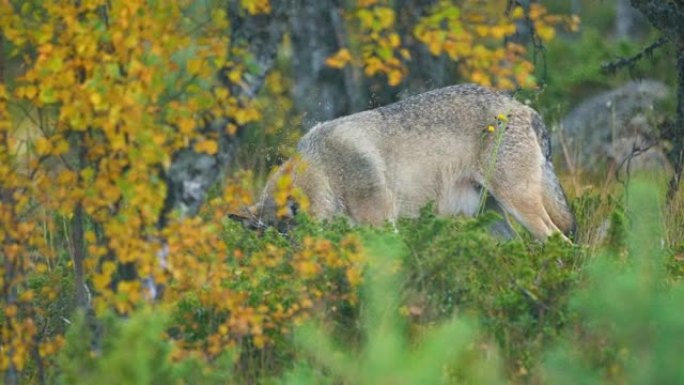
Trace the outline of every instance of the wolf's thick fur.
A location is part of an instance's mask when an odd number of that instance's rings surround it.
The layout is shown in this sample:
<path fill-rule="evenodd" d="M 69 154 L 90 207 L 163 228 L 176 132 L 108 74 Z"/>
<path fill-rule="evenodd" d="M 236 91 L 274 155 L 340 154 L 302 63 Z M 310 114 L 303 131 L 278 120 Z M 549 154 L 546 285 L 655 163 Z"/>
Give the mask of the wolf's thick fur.
<path fill-rule="evenodd" d="M 550 144 L 543 121 L 534 110 L 504 94 L 474 85 L 458 85 L 435 90 L 405 99 L 397 103 L 319 124 L 310 130 L 299 142 L 297 150 L 306 166 L 294 174 L 294 184 L 309 197 L 311 215 L 324 220 L 343 213 L 358 223 L 380 224 L 387 220 L 393 221 L 402 216 L 417 216 L 421 207 L 434 200 L 439 215 L 459 214 L 475 215 L 481 202 L 479 190 L 484 187 L 497 201 L 503 209 L 512 215 L 539 239 L 544 239 L 555 232 L 569 233 L 574 225 L 574 218 L 568 207 L 563 191 L 554 172 L 550 157 Z M 283 168 L 269 179 L 260 200 L 250 211 L 253 218 L 261 224 L 276 224 L 276 207 L 272 195 Z"/>

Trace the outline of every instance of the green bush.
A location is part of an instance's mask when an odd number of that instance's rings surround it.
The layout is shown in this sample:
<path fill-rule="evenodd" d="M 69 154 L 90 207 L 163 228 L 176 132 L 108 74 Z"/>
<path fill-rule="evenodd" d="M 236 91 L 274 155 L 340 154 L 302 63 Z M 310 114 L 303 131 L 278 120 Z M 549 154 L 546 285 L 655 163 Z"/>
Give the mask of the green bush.
<path fill-rule="evenodd" d="M 544 244 L 533 241 L 525 233 L 523 238 L 502 242 L 491 236 L 487 230 L 498 217 L 492 213 L 477 219 L 436 217 L 428 210 L 423 210 L 422 216 L 416 220 L 401 221 L 400 232 L 409 252 L 404 262 L 409 278 L 407 285 L 409 291 L 418 292 L 419 303 L 411 305 L 421 313 L 420 322 L 430 322 L 459 314 L 476 316 L 486 333 L 497 341 L 510 371 L 525 375 L 534 364 L 544 346 L 555 338 L 572 317 L 566 306 L 570 290 L 576 281 L 585 258 L 580 248 L 567 244 L 559 237 L 553 237 Z"/>
<path fill-rule="evenodd" d="M 169 310 L 141 308 L 127 318 L 111 315 L 96 319 L 72 316 L 70 304 L 60 299 L 46 302 L 45 334 L 63 333 L 53 327 L 68 325 L 61 318 L 72 320 L 56 365 L 47 366 L 46 382 L 70 384 L 242 383 L 327 384 L 423 383 L 474 384 L 516 383 L 677 383 L 682 381 L 676 353 L 681 352 L 684 290 L 681 281 L 681 248 L 668 249 L 660 228 L 664 223 L 660 192 L 651 184 L 636 183 L 626 192 L 629 202 L 586 195 L 572 201 L 581 222 L 588 213 L 610 206 L 610 227 L 599 253 L 585 246 L 569 245 L 556 236 L 540 244 L 523 231 L 514 239 L 506 241 L 491 236 L 488 229 L 500 218 L 491 212 L 474 219 L 437 217 L 429 206 L 416 219 L 403 219 L 395 225 L 378 228 L 351 226 L 343 219 L 321 224 L 300 216 L 298 226 L 286 236 L 271 230 L 259 234 L 227 221 L 221 232 L 231 254 L 240 249 L 242 257 L 226 260 L 231 269 L 249 271 L 250 275 L 237 275 L 224 284 L 237 292 L 248 293 L 247 306 L 292 306 L 315 289 L 327 292 L 306 312 L 318 320 L 299 330 L 296 326 L 308 317 L 283 318 L 280 327 L 264 331 L 270 340 L 264 347 L 256 346 L 247 334 L 231 356 L 212 357 L 178 354 L 180 345 L 205 343 L 230 314 L 218 312 L 190 293 Z M 327 251 L 340 263 L 346 260 L 344 243 L 353 238 L 362 240 L 359 252 L 365 256 L 362 287 L 351 286 L 344 270 L 332 264 L 322 264 L 323 271 L 313 277 L 301 280 L 293 263 L 307 249 L 307 261 L 321 261 Z M 69 274 L 55 270 L 50 276 L 36 273 L 31 286 L 37 293 L 61 280 L 67 291 L 73 290 Z M 312 239 L 326 240 L 328 248 L 321 252 L 310 244 Z M 278 256 L 264 254 L 270 245 L 280 250 Z M 269 257 L 267 265 L 254 260 Z"/>
<path fill-rule="evenodd" d="M 457 318 L 430 328 L 420 338 L 413 341 L 407 338 L 406 318 L 400 314 L 401 293 L 400 255 L 404 253 L 401 240 L 398 236 L 374 234 L 366 239 L 370 261 L 364 292 L 361 312 L 362 342 L 357 346 L 348 343 L 343 346 L 322 328 L 309 325 L 300 329 L 296 339 L 297 345 L 308 360 L 302 360 L 284 376 L 282 383 L 304 385 L 342 383 L 364 385 L 389 383 L 394 384 L 432 384 L 449 383 L 457 378 L 459 383 L 490 384 L 502 383 L 496 353 L 487 357 L 479 350 L 477 332 L 471 323 L 462 318 Z"/>
<path fill-rule="evenodd" d="M 684 383 L 684 371 L 681 365 L 681 353 L 684 349 L 684 312 L 680 309 L 684 299 L 684 285 L 680 282 L 668 283 L 666 267 L 668 249 L 663 249 L 662 228 L 662 212 L 658 202 L 662 194 L 650 184 L 641 182 L 630 185 L 628 212 L 631 220 L 627 245 L 629 250 L 628 259 L 616 258 L 615 253 L 606 253 L 595 258 L 588 268 L 588 276 L 581 288 L 574 293 L 572 303 L 575 310 L 580 316 L 573 328 L 568 330 L 565 342 L 550 352 L 544 363 L 546 383 L 561 384 L 595 383 L 616 384 L 669 384 Z"/>
<path fill-rule="evenodd" d="M 214 367 L 210 367 L 197 358 L 187 358 L 179 360 L 172 360 L 173 343 L 164 334 L 169 325 L 168 318 L 160 310 L 141 309 L 126 320 L 112 315 L 101 320 L 96 328 L 82 315 L 77 317 L 67 334 L 65 347 L 59 356 L 59 383 L 67 385 L 118 384 L 226 384 L 231 377 L 230 357 L 225 357 L 214 362 Z M 99 335 L 95 338 L 93 331 Z"/>

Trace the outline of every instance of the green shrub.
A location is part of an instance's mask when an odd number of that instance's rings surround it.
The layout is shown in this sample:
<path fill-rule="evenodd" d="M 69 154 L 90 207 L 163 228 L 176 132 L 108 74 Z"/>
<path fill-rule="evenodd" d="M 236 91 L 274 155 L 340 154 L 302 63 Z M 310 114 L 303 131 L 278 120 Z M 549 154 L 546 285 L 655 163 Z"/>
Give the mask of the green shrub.
<path fill-rule="evenodd" d="M 580 248 L 569 245 L 558 237 L 553 237 L 543 244 L 530 240 L 529 236 L 523 233 L 523 238 L 502 242 L 491 236 L 487 230 L 498 217 L 492 213 L 476 219 L 436 217 L 430 210 L 424 210 L 419 219 L 401 221 L 399 231 L 409 251 L 404 261 L 409 279 L 407 285 L 409 291 L 417 292 L 418 304 L 408 304 L 421 314 L 418 321 L 424 323 L 447 318 L 455 314 L 465 314 L 476 316 L 486 333 L 497 341 L 510 371 L 525 375 L 533 365 L 545 345 L 554 339 L 572 317 L 566 306 L 569 293 L 577 279 L 585 257 Z"/>
<path fill-rule="evenodd" d="M 363 337 L 359 347 L 352 344 L 341 344 L 322 328 L 309 325 L 300 329 L 296 337 L 297 345 L 308 360 L 303 359 L 289 372 L 284 376 L 282 383 L 304 385 L 342 383 L 364 385 L 389 383 L 394 384 L 437 384 L 450 382 L 456 379 L 461 383 L 486 384 L 502 383 L 496 354 L 486 356 L 479 350 L 477 332 L 471 323 L 460 317 L 430 328 L 416 341 L 408 340 L 405 317 L 400 314 L 401 292 L 400 256 L 403 252 L 400 237 L 374 234 L 366 239 L 370 261 L 364 291 L 361 314 Z"/>
<path fill-rule="evenodd" d="M 322 224 L 301 216 L 297 227 L 286 236 L 271 230 L 259 234 L 226 220 L 221 233 L 231 257 L 220 260 L 235 274 L 222 285 L 234 293 L 245 293 L 244 306 L 265 309 L 262 318 L 267 344 L 258 347 L 250 331 L 237 343 L 234 356 L 194 355 L 190 351 L 209 351 L 210 341 L 233 314 L 201 300 L 202 292 L 190 291 L 166 310 L 153 313 L 146 306 L 125 317 L 109 315 L 86 323 L 83 317 L 73 317 L 67 297 L 45 302 L 45 335 L 63 334 L 64 319 L 72 320 L 57 363 L 46 366 L 46 382 L 72 384 L 220 383 L 355 384 L 391 382 L 472 384 L 511 383 L 677 383 L 681 374 L 674 362 L 680 350 L 682 314 L 677 305 L 684 300 L 681 278 L 681 239 L 664 242 L 659 227 L 666 223 L 655 184 L 638 184 L 626 194 L 630 201 L 623 205 L 620 199 L 587 195 L 574 199 L 573 206 L 581 223 L 593 223 L 591 212 L 607 212 L 610 225 L 600 253 L 587 246 L 569 245 L 556 236 L 542 244 L 533 240 L 523 229 L 514 240 L 503 241 L 489 234 L 492 224 L 501 218 L 490 212 L 477 218 L 439 217 L 427 206 L 418 217 L 380 228 L 352 227 L 343 218 Z M 35 274 L 30 287 L 37 293 L 60 282 L 66 292 L 73 291 L 69 270 Z M 297 269 L 297 261 L 320 263 L 320 272 L 305 279 Z M 351 284 L 347 272 L 354 267 L 363 279 L 362 287 Z M 311 324 L 293 335 L 291 331 L 312 316 L 319 322 Z M 277 319 L 276 311 L 299 306 L 298 312 Z M 314 300 L 311 309 L 300 308 L 306 298 Z M 351 264 L 352 254 L 365 257 Z"/>
<path fill-rule="evenodd" d="M 628 214 L 629 222 L 627 259 L 617 258 L 614 253 L 608 252 L 595 258 L 588 268 L 588 275 L 585 283 L 573 295 L 572 305 L 580 317 L 572 329 L 568 330 L 565 342 L 551 351 L 543 364 L 545 371 L 545 383 L 560 384 L 604 383 L 609 384 L 669 384 L 684 383 L 684 372 L 681 365 L 681 353 L 684 349 L 684 312 L 680 309 L 684 299 L 684 285 L 680 282 L 668 283 L 666 271 L 666 253 L 662 237 L 662 212 L 659 203 L 662 193 L 652 185 L 641 182 L 631 184 L 629 191 Z"/>
<path fill-rule="evenodd" d="M 120 385 L 171 384 L 226 384 L 231 376 L 230 356 L 215 361 L 213 369 L 194 357 L 172 361 L 173 344 L 165 335 L 165 331 L 168 326 L 168 317 L 158 310 L 141 309 L 126 320 L 112 315 L 103 319 L 95 329 L 98 335 L 96 340 L 93 334 L 93 327 L 88 324 L 86 316 L 78 316 L 66 335 L 66 344 L 59 356 L 59 383 L 71 385 L 112 384 Z"/>

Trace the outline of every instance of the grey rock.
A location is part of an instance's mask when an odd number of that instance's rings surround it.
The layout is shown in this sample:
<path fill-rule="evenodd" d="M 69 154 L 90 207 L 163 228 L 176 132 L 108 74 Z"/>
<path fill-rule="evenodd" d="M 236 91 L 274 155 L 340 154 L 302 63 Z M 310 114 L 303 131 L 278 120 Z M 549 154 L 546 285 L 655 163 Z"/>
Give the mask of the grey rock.
<path fill-rule="evenodd" d="M 623 173 L 629 166 L 629 170 L 672 170 L 657 140 L 657 125 L 662 117 L 655 108 L 656 104 L 669 96 L 670 88 L 661 82 L 651 80 L 631 81 L 617 89 L 597 95 L 579 104 L 561 121 L 560 126 L 554 133 L 554 153 L 561 155 L 570 167 L 591 172 L 601 171 L 607 167 L 615 167 Z"/>

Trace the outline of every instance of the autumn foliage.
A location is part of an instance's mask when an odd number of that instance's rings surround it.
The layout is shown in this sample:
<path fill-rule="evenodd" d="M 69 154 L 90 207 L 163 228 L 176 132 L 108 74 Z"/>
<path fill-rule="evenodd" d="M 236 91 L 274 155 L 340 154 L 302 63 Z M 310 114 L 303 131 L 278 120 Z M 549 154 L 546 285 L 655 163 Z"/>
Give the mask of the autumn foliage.
<path fill-rule="evenodd" d="M 218 142 L 198 129 L 206 120 L 228 117 L 241 124 L 258 118 L 260 113 L 245 101 L 239 101 L 224 88 L 214 87 L 213 76 L 231 60 L 230 79 L 241 78 L 240 48 L 231 46 L 227 32 L 228 23 L 225 12 L 217 9 L 205 14 L 190 2 L 153 2 L 139 1 L 111 2 L 96 1 L 72 2 L 4 2 L 0 7 L 0 17 L 4 35 L 25 69 L 9 89 L 2 87 L 2 167 L 1 171 L 3 264 L 2 269 L 3 302 L 7 323 L 3 323 L 1 370 L 23 370 L 29 357 L 56 351 L 50 344 L 60 342 L 47 340 L 37 330 L 41 310 L 30 306 L 33 296 L 57 296 L 58 287 L 44 287 L 45 293 L 36 293 L 27 286 L 32 273 L 50 271 L 63 261 L 52 238 L 63 224 L 71 224 L 70 234 L 64 234 L 73 266 L 92 297 L 92 305 L 99 314 L 109 308 L 125 314 L 146 299 L 139 280 L 114 280 L 119 265 L 132 262 L 140 276 L 151 276 L 157 282 L 165 282 L 165 272 L 158 260 L 162 236 L 176 255 L 217 252 L 222 250 L 203 222 L 174 223 L 162 231 L 157 227 L 166 187 L 161 175 L 175 151 L 192 145 L 199 152 L 216 153 Z M 36 120 L 35 128 L 21 140 L 8 112 L 9 103 Z M 78 306 L 89 306 L 84 294 Z M 202 19 L 187 18 L 187 14 L 201 15 Z M 181 235 L 194 242 L 180 242 Z M 182 232 L 191 225 L 190 235 Z"/>
<path fill-rule="evenodd" d="M 414 38 L 424 44 L 433 56 L 446 55 L 452 60 L 459 63 L 459 71 L 463 78 L 479 84 L 505 89 L 535 87 L 534 66 L 528 55 L 526 46 L 514 37 L 519 33 L 519 25 L 527 25 L 536 38 L 545 42 L 554 39 L 557 27 L 563 27 L 575 31 L 578 27 L 579 19 L 575 16 L 565 16 L 549 14 L 545 7 L 537 3 L 532 3 L 527 12 L 519 4 L 503 13 L 510 2 L 502 0 L 484 2 L 475 0 L 456 1 L 440 0 L 430 7 L 427 13 L 421 17 L 413 28 L 412 36 L 403 36 L 404 40 Z M 397 86 L 407 74 L 405 62 L 411 59 L 409 51 L 402 46 L 402 38 L 398 32 L 396 22 L 397 13 L 386 0 L 365 0 L 357 2 L 357 8 L 348 15 L 351 23 L 355 24 L 359 43 L 355 50 L 361 53 L 353 56 L 346 46 L 329 58 L 327 64 L 335 68 L 342 68 L 348 63 L 362 67 L 366 76 L 385 75 L 389 85 Z"/>
<path fill-rule="evenodd" d="M 176 317 L 168 336 L 177 342 L 174 358 L 194 354 L 211 359 L 247 341 L 258 349 L 267 346 L 317 309 L 354 304 L 363 269 L 363 253 L 358 239 L 353 234 L 337 239 L 307 235 L 292 247 L 274 234 L 244 236 L 225 216 L 250 203 L 253 188 L 249 172 L 228 180 L 197 217 L 186 218 L 176 212 L 161 220 L 167 189 L 165 174 L 178 151 L 188 149 L 214 156 L 221 150 L 219 138 L 204 126 L 220 120 L 229 136 L 251 123 L 274 121 L 276 131 L 288 121 L 273 114 L 262 116 L 268 105 L 230 91 L 242 87 L 252 61 L 245 42 L 232 41 L 230 19 L 220 2 L 124 0 L 42 1 L 7 0 L 0 2 L 0 26 L 5 49 L 9 52 L 17 76 L 0 85 L 0 236 L 0 371 L 14 379 L 30 367 L 52 367 L 55 353 L 62 347 L 70 313 L 77 307 L 98 316 L 112 312 L 122 317 L 146 306 L 167 310 Z M 445 55 L 458 63 L 463 79 L 507 89 L 534 86 L 533 68 L 524 46 L 509 39 L 516 31 L 516 22 L 529 17 L 542 40 L 551 40 L 558 25 L 576 26 L 576 21 L 548 14 L 544 8 L 534 3 L 528 13 L 517 7 L 504 14 L 505 1 L 490 2 L 482 9 L 477 1 L 438 1 L 406 37 L 396 31 L 396 12 L 383 0 L 359 0 L 346 14 L 352 44 L 326 59 L 330 67 L 358 66 L 368 77 L 382 75 L 392 87 L 404 80 L 411 55 L 403 45 L 403 39 L 419 39 L 433 55 Z M 272 12 L 269 0 L 240 0 L 238 9 L 247 17 Z M 281 184 L 283 198 L 295 193 L 286 175 Z M 63 321 L 56 320 L 49 305 L 61 301 Z M 277 75 L 269 79 L 279 96 Z M 217 80 L 219 71 L 226 76 L 223 84 Z"/>

